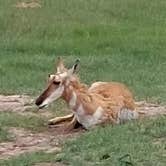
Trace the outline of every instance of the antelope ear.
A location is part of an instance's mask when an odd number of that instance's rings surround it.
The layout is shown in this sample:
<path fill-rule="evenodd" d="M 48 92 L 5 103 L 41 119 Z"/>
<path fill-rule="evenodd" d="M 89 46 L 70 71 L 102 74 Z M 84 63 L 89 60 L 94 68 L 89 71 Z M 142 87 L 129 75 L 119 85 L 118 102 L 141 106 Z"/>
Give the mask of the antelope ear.
<path fill-rule="evenodd" d="M 66 71 L 66 69 L 64 65 L 63 61 L 61 57 L 58 57 L 57 68 L 57 73 L 61 73 L 65 71 Z"/>
<path fill-rule="evenodd" d="M 76 73 L 77 72 L 79 68 L 80 61 L 81 60 L 77 59 L 71 69 L 68 70 L 68 76 L 69 76 Z"/>

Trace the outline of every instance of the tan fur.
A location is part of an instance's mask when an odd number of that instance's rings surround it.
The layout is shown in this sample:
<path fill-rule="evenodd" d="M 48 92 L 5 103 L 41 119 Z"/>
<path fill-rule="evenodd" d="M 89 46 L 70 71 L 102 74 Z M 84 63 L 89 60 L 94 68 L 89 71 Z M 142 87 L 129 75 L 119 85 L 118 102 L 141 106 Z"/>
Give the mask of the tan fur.
<path fill-rule="evenodd" d="M 119 99 L 120 97 L 122 101 L 123 100 L 124 105 L 127 109 L 128 108 L 132 110 L 135 109 L 135 103 L 132 93 L 130 91 L 124 84 L 115 82 L 106 82 L 102 83 L 102 81 L 99 85 L 94 88 L 90 88 L 90 92 L 92 93 L 96 93 L 101 95 L 105 98 L 112 98 L 112 100 L 119 101 Z"/>
<path fill-rule="evenodd" d="M 82 104 L 84 108 L 85 112 L 85 114 L 90 115 L 94 114 L 94 113 L 98 107 L 102 107 L 104 110 L 104 114 L 102 118 L 101 123 L 105 121 L 110 121 L 110 123 L 116 123 L 117 116 L 118 112 L 119 111 L 124 108 L 128 108 L 132 110 L 134 110 L 135 107 L 134 100 L 131 93 L 127 88 L 125 85 L 118 83 L 114 82 L 104 83 L 99 84 L 93 89 L 90 88 L 89 90 L 80 83 L 78 79 L 75 79 L 73 83 L 71 80 L 69 87 L 70 85 L 70 88 L 67 87 L 63 96 L 64 100 L 68 103 L 70 98 L 73 91 L 77 94 L 77 103 L 74 109 L 72 110 L 77 111 L 78 105 Z"/>

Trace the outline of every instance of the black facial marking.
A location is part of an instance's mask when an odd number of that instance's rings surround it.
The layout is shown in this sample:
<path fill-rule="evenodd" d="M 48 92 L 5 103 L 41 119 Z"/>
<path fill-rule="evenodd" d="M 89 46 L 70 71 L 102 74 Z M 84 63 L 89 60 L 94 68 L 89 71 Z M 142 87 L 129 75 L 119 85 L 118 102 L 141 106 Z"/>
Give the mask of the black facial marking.
<path fill-rule="evenodd" d="M 58 85 L 60 84 L 60 81 L 53 81 L 53 84 Z"/>

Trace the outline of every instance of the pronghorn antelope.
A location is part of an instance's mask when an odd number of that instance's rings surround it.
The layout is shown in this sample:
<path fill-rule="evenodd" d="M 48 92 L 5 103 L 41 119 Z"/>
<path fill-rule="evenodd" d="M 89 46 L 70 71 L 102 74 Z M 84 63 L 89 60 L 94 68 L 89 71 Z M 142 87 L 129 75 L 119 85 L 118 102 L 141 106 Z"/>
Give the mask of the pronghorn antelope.
<path fill-rule="evenodd" d="M 78 78 L 75 74 L 77 70 L 79 63 L 78 59 L 75 63 L 72 68 L 66 69 L 61 59 L 59 59 L 57 66 L 57 73 L 49 75 L 49 80 L 47 88 L 44 91 L 36 100 L 36 104 L 39 108 L 43 108 L 52 102 L 61 97 L 66 101 L 72 112 L 73 113 L 63 117 L 57 117 L 49 121 L 49 124 L 57 124 L 63 121 L 70 121 L 69 125 L 72 129 L 78 121 L 86 130 L 96 125 L 109 123 L 113 124 L 117 124 L 125 121 L 138 118 L 138 114 L 135 110 L 135 103 L 132 94 L 124 84 L 113 82 L 96 82 L 92 84 L 89 88 L 85 85 L 81 83 Z"/>

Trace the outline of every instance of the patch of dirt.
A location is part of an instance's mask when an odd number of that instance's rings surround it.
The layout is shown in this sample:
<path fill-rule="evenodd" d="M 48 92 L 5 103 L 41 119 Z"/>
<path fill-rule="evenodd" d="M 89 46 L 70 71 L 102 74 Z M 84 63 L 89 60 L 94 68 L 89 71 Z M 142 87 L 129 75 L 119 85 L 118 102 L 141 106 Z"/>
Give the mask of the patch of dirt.
<path fill-rule="evenodd" d="M 58 128 L 58 130 L 55 128 L 49 128 L 48 131 L 41 133 L 32 133 L 31 131 L 20 128 L 11 127 L 9 130 L 9 131 L 14 137 L 15 138 L 14 141 L 10 142 L 6 142 L 0 143 L 0 159 L 7 159 L 13 156 L 15 156 L 19 155 L 23 153 L 30 152 L 43 151 L 47 153 L 57 153 L 61 151 L 61 147 L 65 140 L 69 138 L 73 138 L 78 136 L 79 134 L 80 136 L 80 132 L 75 132 L 65 133 L 62 128 Z"/>
<path fill-rule="evenodd" d="M 156 144 L 161 145 L 159 144 L 164 144 L 165 141 L 166 143 L 166 137 L 161 137 L 163 138 L 159 138 L 155 139 L 153 143 Z M 165 148 L 165 150 L 166 150 L 166 149 Z"/>
<path fill-rule="evenodd" d="M 0 95 L 0 111 L 11 111 L 15 112 L 20 111 L 18 112 L 22 111 L 22 112 L 29 108 L 33 108 L 34 107 L 33 104 L 33 99 L 31 97 L 24 95 L 14 95 L 8 96 Z"/>
<path fill-rule="evenodd" d="M 16 6 L 15 4 L 14 7 L 19 8 L 25 8 L 23 9 L 28 8 L 41 8 L 41 5 L 38 0 L 32 0 L 34 1 L 26 2 L 17 2 Z"/>
<path fill-rule="evenodd" d="M 0 95 L 0 112 L 14 112 L 23 115 L 27 116 L 25 115 L 39 116 L 39 115 L 43 116 L 47 118 L 49 118 L 53 117 L 53 113 L 49 111 L 38 111 L 38 107 L 34 105 L 34 99 L 32 97 L 25 95 L 12 95 L 8 96 Z"/>
<path fill-rule="evenodd" d="M 139 101 L 141 102 L 136 102 L 137 107 L 138 105 L 137 110 L 141 115 L 146 117 L 151 116 L 151 117 L 159 115 L 166 115 L 166 106 L 162 106 L 157 104 L 149 103 L 148 103 L 145 101 Z"/>
<path fill-rule="evenodd" d="M 69 133 L 65 132 L 64 131 L 64 125 L 60 125 L 56 128 L 48 128 L 48 130 L 42 133 L 33 133 L 32 131 L 21 128 L 17 128 L 13 127 L 9 128 L 9 134 L 10 132 L 13 138 L 14 136 L 14 141 L 10 142 L 4 142 L 0 143 L 0 159 L 7 159 L 13 156 L 16 156 L 26 152 L 44 151 L 48 153 L 58 153 L 61 149 L 62 144 L 63 144 L 66 139 L 75 137 L 81 134 L 79 133 L 81 132 L 76 132 L 74 131 Z M 53 116 L 51 112 L 47 111 L 39 111 L 37 112 L 37 108 L 34 103 L 34 99 L 29 96 L 23 95 L 14 95 L 8 96 L 0 95 L 0 112 L 14 112 L 23 115 L 28 115 L 37 116 L 41 115 L 47 118 L 51 117 Z M 36 112 L 31 112 L 35 110 Z"/>
<path fill-rule="evenodd" d="M 59 163 L 38 163 L 33 166 L 65 166 L 63 164 Z"/>

